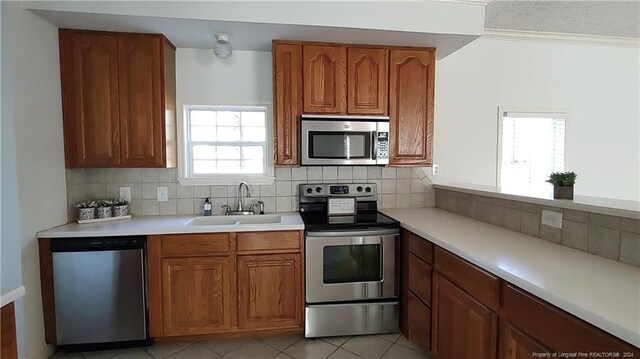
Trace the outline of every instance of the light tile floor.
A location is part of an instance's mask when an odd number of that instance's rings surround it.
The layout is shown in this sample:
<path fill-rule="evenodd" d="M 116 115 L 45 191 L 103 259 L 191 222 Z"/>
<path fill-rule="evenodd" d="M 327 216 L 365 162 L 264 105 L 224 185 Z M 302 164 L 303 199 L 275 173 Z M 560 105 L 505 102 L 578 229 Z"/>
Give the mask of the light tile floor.
<path fill-rule="evenodd" d="M 65 354 L 61 352 L 54 354 L 50 359 L 194 359 L 212 359 L 216 358 L 237 359 L 362 359 L 431 359 L 429 353 L 424 353 L 401 334 L 372 335 L 364 336 L 323 338 L 314 340 L 304 338 L 299 334 L 249 338 L 216 340 L 203 342 L 157 344 L 152 347 Z"/>

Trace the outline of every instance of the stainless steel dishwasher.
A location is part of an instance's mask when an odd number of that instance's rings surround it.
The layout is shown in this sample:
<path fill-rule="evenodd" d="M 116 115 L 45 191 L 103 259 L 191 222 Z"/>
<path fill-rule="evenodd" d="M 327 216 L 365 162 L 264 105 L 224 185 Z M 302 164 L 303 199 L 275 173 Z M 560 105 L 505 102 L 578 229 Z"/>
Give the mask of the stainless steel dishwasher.
<path fill-rule="evenodd" d="M 147 327 L 147 307 L 145 277 L 145 236 L 140 236 L 128 237 L 65 238 L 53 239 L 51 243 L 54 283 L 57 344 L 70 347 L 115 346 L 142 345 L 149 343 Z"/>

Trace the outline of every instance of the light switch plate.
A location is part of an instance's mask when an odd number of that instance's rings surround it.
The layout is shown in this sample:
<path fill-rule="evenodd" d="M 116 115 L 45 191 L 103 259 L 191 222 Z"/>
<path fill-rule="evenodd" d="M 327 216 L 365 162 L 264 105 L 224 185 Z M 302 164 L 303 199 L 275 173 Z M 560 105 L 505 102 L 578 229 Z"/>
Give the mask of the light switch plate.
<path fill-rule="evenodd" d="M 551 211 L 543 210 L 542 213 L 541 224 L 545 225 L 560 229 L 562 228 L 562 213 L 555 212 Z"/>
<path fill-rule="evenodd" d="M 119 198 L 125 200 L 130 203 L 131 201 L 131 188 L 129 187 L 120 187 L 119 190 Z"/>
<path fill-rule="evenodd" d="M 157 187 L 157 201 L 159 201 L 163 202 L 168 201 L 168 188 L 166 187 Z"/>

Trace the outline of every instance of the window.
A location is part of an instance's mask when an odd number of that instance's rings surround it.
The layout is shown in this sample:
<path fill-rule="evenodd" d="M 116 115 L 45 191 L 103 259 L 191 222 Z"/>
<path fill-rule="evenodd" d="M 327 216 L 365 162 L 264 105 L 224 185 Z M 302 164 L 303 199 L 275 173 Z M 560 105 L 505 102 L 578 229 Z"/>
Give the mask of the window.
<path fill-rule="evenodd" d="M 268 107 L 264 106 L 185 106 L 183 133 L 184 145 L 182 145 L 184 162 L 181 166 L 182 180 L 188 184 L 236 184 L 238 180 L 246 180 L 255 184 L 271 183 L 273 179 L 269 178 L 272 174 L 271 164 L 269 160 L 269 133 Z"/>
<path fill-rule="evenodd" d="M 549 196 L 551 186 L 545 182 L 551 172 L 565 171 L 565 130 L 568 113 L 564 112 L 526 112 L 506 111 L 500 108 L 498 142 L 498 185 L 504 190 L 509 192 L 543 196 Z"/>

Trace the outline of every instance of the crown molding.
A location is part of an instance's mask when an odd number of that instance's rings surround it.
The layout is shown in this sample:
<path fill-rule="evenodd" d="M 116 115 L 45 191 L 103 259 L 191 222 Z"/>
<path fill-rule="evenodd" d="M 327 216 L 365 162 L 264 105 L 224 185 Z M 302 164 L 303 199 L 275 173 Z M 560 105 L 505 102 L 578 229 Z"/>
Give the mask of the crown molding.
<path fill-rule="evenodd" d="M 485 28 L 484 33 L 480 38 L 521 41 L 537 41 L 561 43 L 567 43 L 608 46 L 631 47 L 640 47 L 640 38 L 619 37 L 581 34 L 561 33 L 536 31 L 514 30 L 506 30 Z"/>

